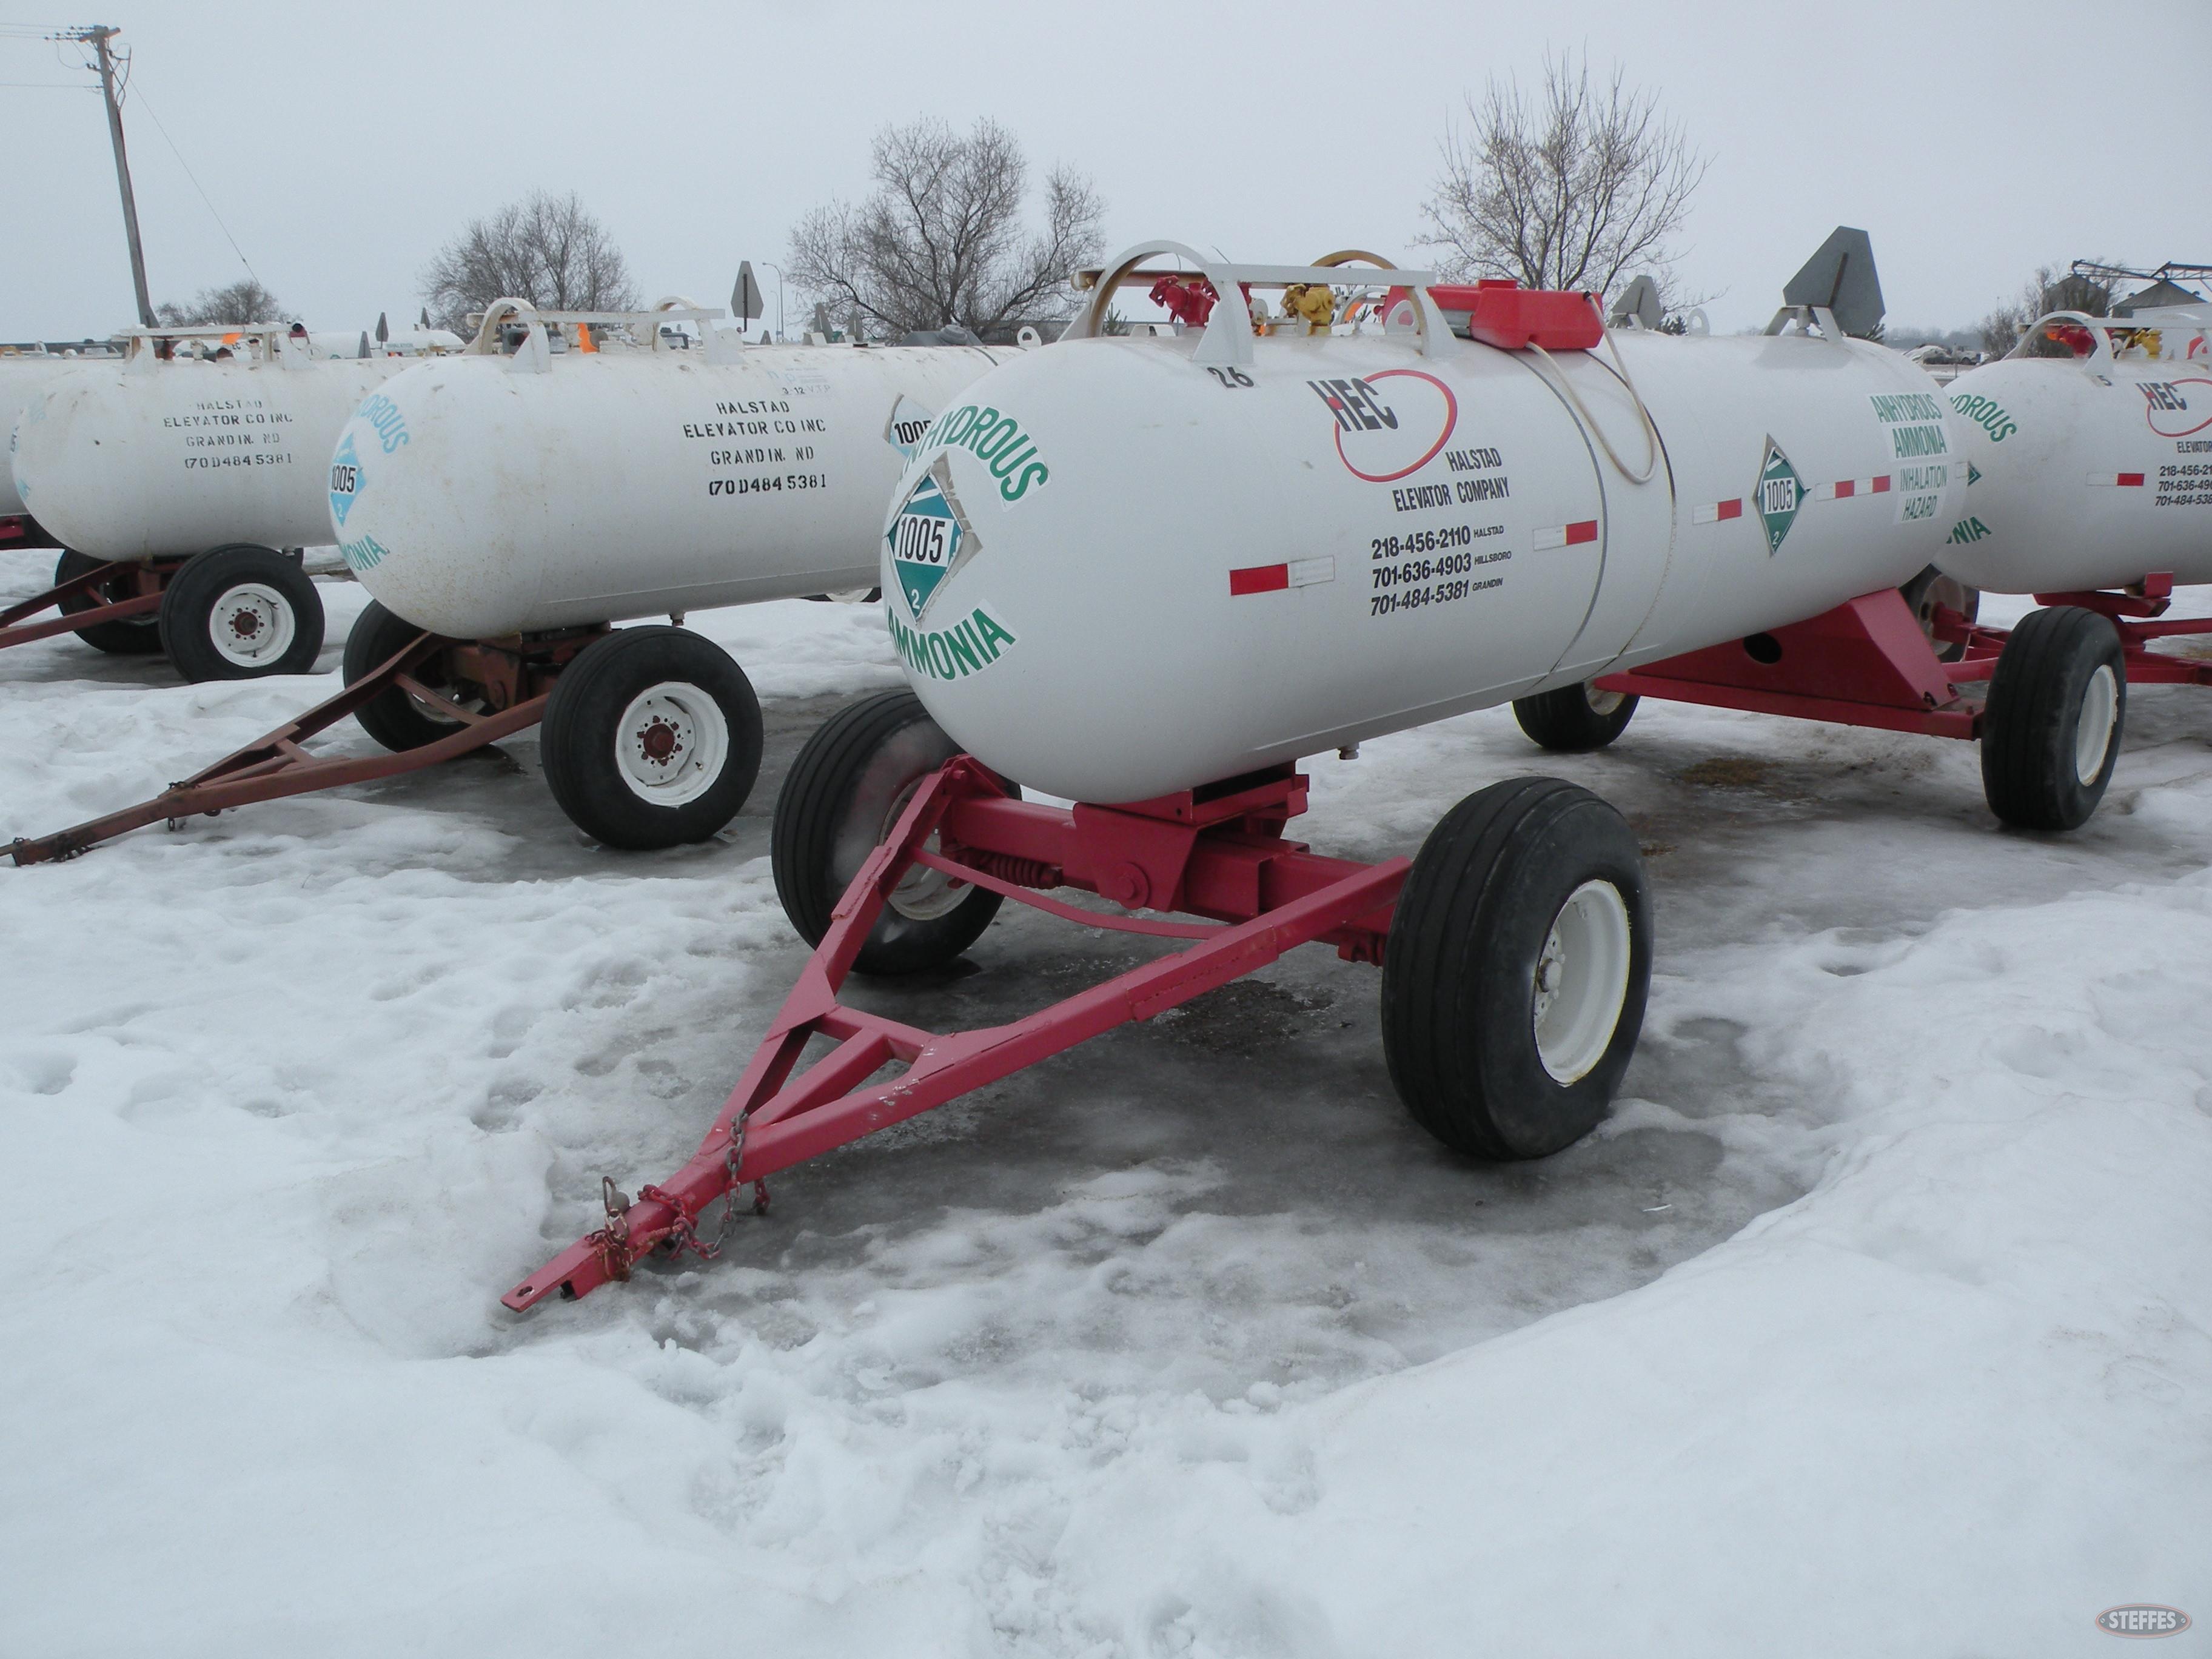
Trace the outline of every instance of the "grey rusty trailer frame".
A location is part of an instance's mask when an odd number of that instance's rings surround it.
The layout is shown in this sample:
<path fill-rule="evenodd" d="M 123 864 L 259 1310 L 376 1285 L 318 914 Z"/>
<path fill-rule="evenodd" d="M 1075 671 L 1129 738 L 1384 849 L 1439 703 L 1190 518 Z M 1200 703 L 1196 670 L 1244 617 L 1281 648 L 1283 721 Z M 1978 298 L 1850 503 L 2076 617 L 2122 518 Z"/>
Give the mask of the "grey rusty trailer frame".
<path fill-rule="evenodd" d="M 183 781 L 143 802 L 49 835 L 15 840 L 4 849 L 17 866 L 66 858 L 132 830 L 165 820 L 174 829 L 193 816 L 216 816 L 231 808 L 426 769 L 527 729 L 542 720 L 554 679 L 577 653 L 609 631 L 603 624 L 525 638 L 460 642 L 425 633 L 335 696 Z M 396 690 L 456 723 L 454 732 L 411 750 L 354 757 L 317 756 L 304 744 L 377 698 Z M 481 689 L 490 708 L 465 709 L 426 682 L 422 672 L 435 660 L 456 671 L 450 677 Z"/>
<path fill-rule="evenodd" d="M 101 563 L 0 611 L 0 649 L 82 629 L 104 623 L 151 619 L 159 613 L 169 581 L 186 561 L 180 557 L 148 561 L 118 561 Z M 68 599 L 93 595 L 107 584 L 128 579 L 134 590 L 131 598 L 72 611 L 65 607 Z M 50 609 L 57 611 L 53 617 L 35 622 L 28 620 Z M 53 544 L 27 542 L 17 544 L 27 548 Z"/>

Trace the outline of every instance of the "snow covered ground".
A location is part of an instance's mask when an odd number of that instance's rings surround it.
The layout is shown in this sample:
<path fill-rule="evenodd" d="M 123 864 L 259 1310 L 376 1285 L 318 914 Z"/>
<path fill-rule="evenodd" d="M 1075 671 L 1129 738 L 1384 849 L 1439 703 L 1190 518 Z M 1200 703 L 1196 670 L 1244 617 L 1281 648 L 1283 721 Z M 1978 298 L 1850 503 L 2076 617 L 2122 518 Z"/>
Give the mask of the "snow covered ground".
<path fill-rule="evenodd" d="M 532 738 L 432 775 L 136 834 L 70 864 L 0 872 L 0 1159 L 14 1193 L 0 1272 L 0 1653 L 603 1654 L 617 1644 L 810 1655 L 2100 1654 L 2100 1608 L 2159 1601 L 2212 1622 L 2212 697 L 2138 690 L 2117 783 L 2093 824 L 2068 839 L 2001 833 L 1984 812 L 1970 746 L 1651 704 L 1607 754 L 1542 757 L 1500 711 L 1317 761 L 1310 838 L 1350 857 L 1409 851 L 1451 800 L 1503 775 L 1543 769 L 1583 781 L 1629 811 L 1650 854 L 1662 934 L 1650 1025 L 1617 1115 L 1597 1137 L 1544 1164 L 1458 1165 L 1405 1120 L 1381 1067 L 1371 973 L 1317 951 L 787 1176 L 723 1260 L 512 1318 L 496 1294 L 592 1224 L 602 1172 L 633 1190 L 688 1154 L 802 960 L 768 878 L 767 814 L 792 751 L 842 696 L 896 681 L 873 611 L 791 603 L 696 618 L 745 662 L 769 710 L 769 766 L 744 817 L 716 843 L 641 859 L 584 847 L 544 793 Z M 332 624 L 319 677 L 204 687 L 61 640 L 0 654 L 0 837 L 46 830 L 141 798 L 327 693 L 359 590 L 325 584 Z M 919 1024 L 986 1022 L 1112 969 L 1130 947 L 1009 910 L 959 973 L 866 994 Z M 35 555 L 0 561 L 9 596 L 45 580 Z"/>

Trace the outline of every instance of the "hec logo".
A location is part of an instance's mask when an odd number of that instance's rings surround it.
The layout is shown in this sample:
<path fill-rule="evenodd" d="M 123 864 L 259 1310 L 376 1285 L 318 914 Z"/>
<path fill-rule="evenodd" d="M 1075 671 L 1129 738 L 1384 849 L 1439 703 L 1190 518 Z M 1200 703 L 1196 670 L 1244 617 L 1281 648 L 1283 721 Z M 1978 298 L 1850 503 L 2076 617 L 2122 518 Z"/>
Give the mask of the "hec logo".
<path fill-rule="evenodd" d="M 342 528 L 356 500 L 362 480 L 360 462 L 352 434 L 349 430 L 333 458 L 330 478 L 330 496 L 332 516 L 337 526 Z"/>
<path fill-rule="evenodd" d="M 1770 556 L 1777 552 L 1793 525 L 1804 497 L 1802 480 L 1790 460 L 1770 434 L 1766 439 L 1759 474 L 1753 497 L 1768 541 Z"/>
<path fill-rule="evenodd" d="M 1388 483 L 1419 471 L 1445 447 L 1456 425 L 1456 398 L 1446 383 L 1432 374 L 1413 369 L 1388 369 L 1364 378 L 1311 380 L 1307 383 L 1334 417 L 1335 449 L 1348 471 L 1364 482 Z"/>
<path fill-rule="evenodd" d="M 2197 378 L 2169 382 L 2143 382 L 2138 386 L 2147 399 L 2146 418 L 2153 431 L 2163 436 L 2178 438 L 2189 435 L 2212 425 L 2212 380 Z M 2192 411 L 2191 398 L 2194 398 L 2197 407 Z"/>
<path fill-rule="evenodd" d="M 1358 378 L 1346 380 L 1316 380 L 1307 382 L 1334 414 L 1341 430 L 1352 432 L 1387 428 L 1395 430 L 1399 423 L 1396 415 L 1369 381 Z"/>

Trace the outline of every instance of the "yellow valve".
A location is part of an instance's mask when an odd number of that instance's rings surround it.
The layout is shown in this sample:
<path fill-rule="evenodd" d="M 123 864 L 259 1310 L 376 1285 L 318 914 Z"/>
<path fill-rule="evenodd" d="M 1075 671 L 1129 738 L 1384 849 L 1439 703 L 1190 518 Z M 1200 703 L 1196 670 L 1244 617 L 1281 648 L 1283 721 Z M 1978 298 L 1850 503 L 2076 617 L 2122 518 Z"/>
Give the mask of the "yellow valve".
<path fill-rule="evenodd" d="M 1326 333 L 1334 319 L 1334 301 L 1330 288 L 1322 284 L 1292 284 L 1284 289 L 1283 299 L 1285 314 L 1304 320 L 1309 333 Z"/>

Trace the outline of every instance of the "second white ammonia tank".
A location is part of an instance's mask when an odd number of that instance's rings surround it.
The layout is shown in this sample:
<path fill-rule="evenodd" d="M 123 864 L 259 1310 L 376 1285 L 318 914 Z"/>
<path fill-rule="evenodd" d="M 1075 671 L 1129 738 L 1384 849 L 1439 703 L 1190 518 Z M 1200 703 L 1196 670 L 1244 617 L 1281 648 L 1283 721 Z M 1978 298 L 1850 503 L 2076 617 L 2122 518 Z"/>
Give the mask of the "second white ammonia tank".
<path fill-rule="evenodd" d="M 709 349 L 538 352 L 537 340 L 513 356 L 456 356 L 416 366 L 383 387 L 345 425 L 332 465 L 328 508 L 343 556 L 372 596 L 409 623 L 453 638 L 482 638 L 872 585 L 883 503 L 902 466 L 901 453 L 961 387 L 1017 350 L 979 347 L 745 346 L 718 342 Z"/>
<path fill-rule="evenodd" d="M 12 455 L 15 423 L 28 404 L 72 368 L 82 366 L 82 360 L 43 353 L 0 356 L 0 428 L 5 430 L 9 450 Z M 23 514 L 27 509 L 14 483 L 12 463 L 9 456 L 0 456 L 0 520 Z"/>
<path fill-rule="evenodd" d="M 893 498 L 882 564 L 888 625 L 915 691 L 952 738 L 1010 778 L 1060 796 L 1103 803 L 1144 799 L 1785 624 L 1909 579 L 1929 563 L 1960 500 L 1951 413 L 1928 376 L 1893 352 L 1850 338 L 1614 335 L 1664 448 L 1650 477 L 1644 423 L 1613 369 L 1593 352 L 1504 350 L 1455 337 L 1418 288 L 1428 332 L 1252 338 L 1233 284 L 1257 270 L 1206 266 L 1224 301 L 1203 337 L 1073 337 L 988 374 L 934 423 Z"/>
<path fill-rule="evenodd" d="M 2120 587 L 2160 572 L 2184 584 L 2212 583 L 2212 341 L 2205 324 L 2170 318 L 2101 319 L 2065 313 L 2039 320 L 2013 356 L 1961 374 L 1947 390 L 1971 470 L 1968 486 L 1936 562 L 1949 574 L 1988 592 L 2048 593 Z"/>
<path fill-rule="evenodd" d="M 276 337 L 265 359 L 223 362 L 157 360 L 142 338 L 126 361 L 73 364 L 31 401 L 17 424 L 12 459 L 14 480 L 28 511 L 64 545 L 97 559 L 122 560 L 190 556 L 222 544 L 246 543 L 279 549 L 327 544 L 330 539 L 325 478 L 329 451 L 341 425 L 367 392 L 407 366 L 402 359 L 311 361 L 303 349 L 287 349 Z"/>

